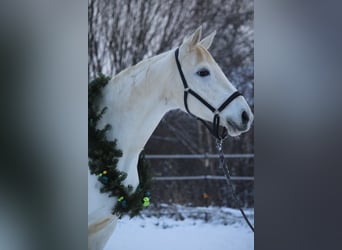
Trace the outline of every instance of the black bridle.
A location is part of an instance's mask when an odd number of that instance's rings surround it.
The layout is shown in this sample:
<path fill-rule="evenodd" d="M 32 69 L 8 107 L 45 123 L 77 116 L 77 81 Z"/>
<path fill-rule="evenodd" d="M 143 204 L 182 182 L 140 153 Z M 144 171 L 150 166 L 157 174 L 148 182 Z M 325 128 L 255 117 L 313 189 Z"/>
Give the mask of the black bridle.
<path fill-rule="evenodd" d="M 227 130 L 225 127 L 223 130 L 221 134 L 220 134 L 219 130 L 220 118 L 220 112 L 222 112 L 233 100 L 241 95 L 241 93 L 237 91 L 236 91 L 231 95 L 222 103 L 220 107 L 216 109 L 198 94 L 193 90 L 190 88 L 186 80 L 181 66 L 178 58 L 179 54 L 179 49 L 178 47 L 175 51 L 175 57 L 178 70 L 184 87 L 184 103 L 186 111 L 191 115 L 201 121 L 216 139 L 221 140 L 225 139 L 227 136 Z M 187 100 L 189 94 L 190 94 L 196 98 L 210 110 L 214 113 L 213 119 L 213 124 L 212 128 L 202 119 L 191 113 L 189 109 Z"/>
<path fill-rule="evenodd" d="M 233 191 L 233 197 L 235 201 L 238 205 L 239 209 L 248 225 L 254 233 L 254 228 L 248 219 L 241 206 L 240 202 L 234 193 L 234 189 L 231 182 L 231 178 L 228 166 L 226 160 L 225 162 L 224 154 L 222 149 L 222 145 L 223 141 L 227 136 L 227 130 L 225 127 L 220 135 L 219 128 L 220 118 L 219 114 L 236 98 L 242 94 L 240 92 L 236 91 L 232 94 L 222 103 L 220 107 L 216 109 L 198 94 L 189 87 L 186 80 L 183 72 L 178 58 L 179 52 L 179 48 L 177 48 L 175 52 L 175 57 L 177 66 L 184 88 L 184 103 L 186 111 L 192 116 L 196 118 L 204 124 L 206 128 L 210 131 L 212 135 L 216 138 L 217 148 L 219 151 L 220 168 L 222 168 L 226 177 L 227 184 Z M 187 100 L 189 93 L 196 98 L 209 109 L 213 112 L 214 115 L 213 120 L 213 124 L 212 128 L 202 119 L 191 113 L 188 106 Z"/>

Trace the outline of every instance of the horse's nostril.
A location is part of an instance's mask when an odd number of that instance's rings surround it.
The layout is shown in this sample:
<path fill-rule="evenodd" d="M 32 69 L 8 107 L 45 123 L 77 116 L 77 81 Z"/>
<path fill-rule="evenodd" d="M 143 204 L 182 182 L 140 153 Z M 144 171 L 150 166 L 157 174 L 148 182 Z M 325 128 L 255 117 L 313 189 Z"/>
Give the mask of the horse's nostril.
<path fill-rule="evenodd" d="M 249 117 L 246 111 L 243 111 L 241 116 L 242 120 L 243 125 L 244 124 L 247 124 L 249 121 Z"/>

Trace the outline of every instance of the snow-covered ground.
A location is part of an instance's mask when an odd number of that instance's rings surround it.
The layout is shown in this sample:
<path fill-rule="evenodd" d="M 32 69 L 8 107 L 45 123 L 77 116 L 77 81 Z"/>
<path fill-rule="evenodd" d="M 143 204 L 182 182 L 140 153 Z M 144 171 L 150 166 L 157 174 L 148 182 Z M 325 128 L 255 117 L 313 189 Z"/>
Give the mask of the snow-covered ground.
<path fill-rule="evenodd" d="M 200 207 L 168 206 L 164 205 L 160 209 L 148 208 L 144 211 L 143 216 L 130 219 L 126 217 L 119 221 L 115 232 L 109 241 L 105 250 L 182 250 L 250 250 L 254 249 L 254 237 L 253 233 L 243 219 L 239 211 L 234 209 L 213 207 Z M 254 209 L 247 209 L 245 212 L 254 225 Z"/>

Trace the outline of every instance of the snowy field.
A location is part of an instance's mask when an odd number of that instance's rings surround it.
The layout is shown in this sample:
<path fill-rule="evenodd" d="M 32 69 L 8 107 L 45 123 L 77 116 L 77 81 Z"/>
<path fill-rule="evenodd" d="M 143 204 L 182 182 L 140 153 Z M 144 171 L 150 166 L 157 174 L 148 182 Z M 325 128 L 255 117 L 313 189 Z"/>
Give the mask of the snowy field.
<path fill-rule="evenodd" d="M 181 206 L 164 206 L 160 210 L 150 209 L 145 210 L 143 216 L 130 219 L 126 217 L 119 221 L 115 232 L 106 246 L 105 250 L 202 250 L 250 250 L 254 249 L 254 237 L 253 233 L 243 219 L 239 210 L 226 208 L 208 207 L 199 207 L 193 208 Z M 254 210 L 248 208 L 245 212 L 254 225 Z"/>

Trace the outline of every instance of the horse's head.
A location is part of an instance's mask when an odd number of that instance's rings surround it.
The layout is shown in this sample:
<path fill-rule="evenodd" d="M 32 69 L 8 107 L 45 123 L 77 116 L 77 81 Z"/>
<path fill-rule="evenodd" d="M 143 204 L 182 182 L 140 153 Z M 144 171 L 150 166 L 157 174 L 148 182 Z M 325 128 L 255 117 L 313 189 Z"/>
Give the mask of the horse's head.
<path fill-rule="evenodd" d="M 179 52 L 176 52 L 176 57 L 179 63 L 178 70 L 183 72 L 185 81 L 182 91 L 188 91 L 186 84 L 190 91 L 195 93 L 188 93 L 185 103 L 182 98 L 182 107 L 187 111 L 200 118 L 209 121 L 213 121 L 214 114 L 218 114 L 220 118 L 220 125 L 227 128 L 229 135 L 234 136 L 240 135 L 243 132 L 248 131 L 253 120 L 253 115 L 249 106 L 243 96 L 239 95 L 233 95 L 237 90 L 226 77 L 207 49 L 210 47 L 216 32 L 213 33 L 201 40 L 201 28 L 198 28 L 192 35 L 185 39 L 179 48 Z M 233 96 L 231 101 L 226 99 Z M 217 110 L 221 108 L 223 110 Z"/>

